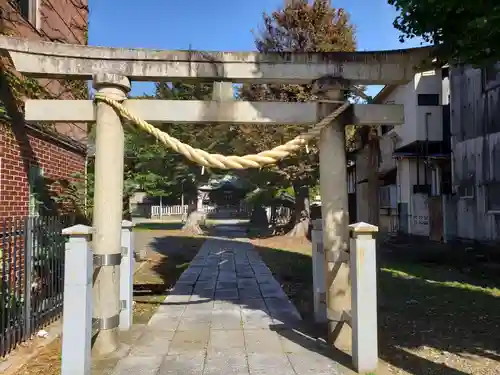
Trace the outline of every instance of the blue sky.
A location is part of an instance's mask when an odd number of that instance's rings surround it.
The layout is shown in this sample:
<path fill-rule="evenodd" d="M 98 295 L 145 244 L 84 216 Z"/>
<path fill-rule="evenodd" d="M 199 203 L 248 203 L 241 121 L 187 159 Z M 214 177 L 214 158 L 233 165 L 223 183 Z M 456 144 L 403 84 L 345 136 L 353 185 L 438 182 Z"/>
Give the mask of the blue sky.
<path fill-rule="evenodd" d="M 115 47 L 169 49 L 188 49 L 190 45 L 192 49 L 237 51 L 254 50 L 254 40 L 251 30 L 259 28 L 262 24 L 262 13 L 274 11 L 283 5 L 284 0 L 142 0 L 90 0 L 89 44 Z M 387 0 L 332 0 L 333 5 L 337 8 L 345 8 L 351 15 L 351 19 L 357 30 L 358 50 L 374 50 L 393 49 L 419 46 L 420 42 L 416 40 L 403 44 L 398 41 L 398 32 L 393 28 L 392 23 L 397 14 L 393 7 L 387 4 Z M 132 94 L 137 95 L 151 91 L 151 84 L 134 82 Z M 368 94 L 374 94 L 380 87 L 371 87 Z"/>

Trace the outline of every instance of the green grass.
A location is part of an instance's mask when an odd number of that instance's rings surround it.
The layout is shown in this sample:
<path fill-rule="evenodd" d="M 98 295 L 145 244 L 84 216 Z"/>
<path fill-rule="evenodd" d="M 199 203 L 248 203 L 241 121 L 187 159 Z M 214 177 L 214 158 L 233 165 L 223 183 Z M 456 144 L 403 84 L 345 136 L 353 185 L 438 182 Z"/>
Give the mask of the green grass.
<path fill-rule="evenodd" d="M 500 361 L 497 355 L 498 347 L 497 339 L 500 335 L 500 327 L 498 323 L 498 311 L 500 311 L 500 275 L 491 274 L 479 276 L 451 265 L 418 262 L 407 259 L 386 259 L 382 257 L 378 279 L 378 313 L 380 358 L 395 367 L 412 374 L 471 373 L 478 373 L 486 368 L 494 368 Z M 312 315 L 313 304 L 311 251 L 306 251 L 285 249 L 279 241 L 256 240 L 257 247 L 263 259 L 275 275 L 304 318 Z M 455 356 L 457 362 L 462 362 L 460 370 L 452 372 L 442 363 L 444 356 Z"/>
<path fill-rule="evenodd" d="M 383 260 L 378 282 L 379 288 L 379 327 L 380 357 L 393 365 L 405 369 L 411 373 L 445 373 L 435 353 L 450 353 L 461 358 L 477 358 L 464 361 L 468 371 L 494 366 L 491 353 L 498 351 L 498 345 L 495 338 L 500 337 L 500 328 L 497 317 L 500 310 L 500 298 L 499 279 L 472 276 L 450 266 L 404 261 Z"/>
<path fill-rule="evenodd" d="M 437 286 L 447 287 L 489 294 L 493 296 L 500 296 L 500 288 L 486 285 L 496 284 L 491 280 L 483 279 L 481 280 L 461 274 L 460 272 L 452 268 L 424 265 L 416 263 L 395 263 L 381 268 L 382 272 L 386 272 L 395 278 L 410 279 L 414 279 L 419 281 Z"/>
<path fill-rule="evenodd" d="M 139 231 L 165 230 L 178 230 L 182 228 L 183 224 L 179 221 L 174 221 L 170 222 L 161 222 L 143 223 L 139 223 L 134 226 L 134 230 Z"/>
<path fill-rule="evenodd" d="M 145 222 L 143 223 L 139 223 L 134 226 L 134 230 L 139 231 L 143 231 L 166 230 L 181 230 L 184 224 L 180 221 L 168 221 L 166 222 L 153 222 L 149 223 Z M 205 225 L 201 228 L 213 226 L 218 221 L 210 219 L 205 221 Z"/>

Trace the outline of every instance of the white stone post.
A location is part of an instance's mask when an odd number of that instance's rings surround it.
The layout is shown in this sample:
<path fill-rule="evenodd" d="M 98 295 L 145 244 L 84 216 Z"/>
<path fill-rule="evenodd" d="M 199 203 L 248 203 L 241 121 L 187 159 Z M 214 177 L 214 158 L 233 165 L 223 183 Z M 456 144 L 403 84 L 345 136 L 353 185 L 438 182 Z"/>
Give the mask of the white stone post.
<path fill-rule="evenodd" d="M 93 259 L 90 245 L 92 228 L 82 225 L 77 225 L 72 227 L 66 228 L 62 231 L 63 235 L 70 237 L 65 246 L 64 285 L 63 325 L 62 340 L 62 354 L 61 375 L 91 375 L 91 347 L 92 325 L 92 285 Z"/>
<path fill-rule="evenodd" d="M 312 245 L 313 290 L 314 294 L 314 314 L 316 322 L 327 322 L 327 316 L 325 286 L 324 268 L 325 266 L 325 255 L 323 247 L 322 220 L 318 219 L 319 220 L 313 220 L 313 228 L 311 233 Z"/>
<path fill-rule="evenodd" d="M 128 330 L 132 327 L 133 321 L 133 285 L 134 263 L 134 244 L 133 223 L 124 219 L 122 222 L 122 235 L 121 239 L 122 243 L 122 258 L 120 266 L 120 300 L 122 304 L 120 314 L 120 330 Z"/>
<path fill-rule="evenodd" d="M 373 372 L 377 369 L 378 355 L 377 314 L 377 277 L 376 254 L 376 241 L 374 236 L 378 231 L 378 227 L 366 223 L 360 222 L 349 226 L 351 231 L 350 248 L 350 262 L 352 269 L 351 275 L 352 279 L 352 305 L 351 314 L 352 336 L 352 357 L 354 368 L 360 373 Z"/>
<path fill-rule="evenodd" d="M 350 302 L 349 266 L 343 262 L 342 253 L 348 250 L 348 241 L 349 235 L 348 222 L 347 167 L 346 163 L 344 126 L 341 119 L 337 119 L 321 131 L 319 143 L 320 175 L 320 191 L 322 202 L 323 241 L 326 260 L 325 265 L 325 272 L 328 325 L 328 342 L 343 350 L 351 347 L 351 332 L 349 327 L 343 320 L 344 311 L 350 311 Z M 340 79 L 333 77 L 325 77 L 316 81 L 314 86 L 317 97 L 333 101 L 343 102 L 344 98 L 342 90 L 347 84 Z M 331 103 L 321 103 L 319 109 L 320 118 L 324 117 L 335 109 Z"/>
<path fill-rule="evenodd" d="M 99 332 L 94 342 L 93 351 L 99 355 L 105 355 L 117 350 L 119 345 L 118 334 L 120 307 L 120 279 L 121 235 L 124 157 L 124 135 L 120 116 L 112 107 L 105 103 L 98 101 L 96 111 L 96 135 L 94 209 L 93 225 L 95 230 L 93 238 L 93 250 L 100 266 L 96 274 L 94 282 L 94 314 Z M 119 101 L 123 101 L 130 90 L 130 82 L 128 78 L 120 75 L 105 73 L 95 75 L 93 85 L 98 92 Z"/>

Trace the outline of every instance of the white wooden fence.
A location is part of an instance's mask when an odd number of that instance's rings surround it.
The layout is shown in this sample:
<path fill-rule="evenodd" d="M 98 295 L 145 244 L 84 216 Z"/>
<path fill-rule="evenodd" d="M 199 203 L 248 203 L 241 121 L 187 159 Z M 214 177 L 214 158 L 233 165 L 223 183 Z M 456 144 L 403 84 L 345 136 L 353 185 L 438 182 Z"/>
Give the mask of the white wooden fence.
<path fill-rule="evenodd" d="M 180 216 L 183 214 L 187 214 L 188 210 L 188 205 L 180 206 L 182 205 L 173 205 L 171 206 L 151 206 L 151 217 L 174 216 Z M 216 208 L 215 206 L 203 205 L 203 212 L 208 213 L 215 212 Z"/>
<path fill-rule="evenodd" d="M 188 213 L 188 205 L 180 206 L 182 205 L 172 205 L 170 206 L 151 206 L 151 217 L 156 218 L 156 217 L 173 216 L 180 216 Z M 226 207 L 222 206 L 220 207 L 212 205 L 203 205 L 202 208 L 203 212 L 209 214 L 231 209 L 231 207 Z M 240 213 L 249 213 L 249 208 L 242 204 L 238 209 Z M 234 210 L 234 206 L 232 209 Z"/>
<path fill-rule="evenodd" d="M 288 207 L 280 206 L 275 208 L 275 218 L 276 222 L 273 224 L 280 225 L 284 225 L 288 223 L 291 217 L 292 210 Z M 266 211 L 268 222 L 270 222 L 272 218 L 272 207 L 266 207 Z"/>

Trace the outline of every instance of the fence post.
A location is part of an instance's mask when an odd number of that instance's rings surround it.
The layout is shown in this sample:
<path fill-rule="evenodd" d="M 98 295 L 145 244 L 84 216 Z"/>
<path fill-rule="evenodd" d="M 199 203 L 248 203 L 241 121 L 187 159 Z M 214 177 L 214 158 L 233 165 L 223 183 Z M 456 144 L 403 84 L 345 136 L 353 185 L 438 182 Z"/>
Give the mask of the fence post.
<path fill-rule="evenodd" d="M 378 231 L 378 227 L 367 223 L 360 222 L 349 226 L 351 232 L 350 247 L 350 256 L 352 291 L 351 323 L 352 331 L 352 356 L 353 364 L 356 370 L 361 373 L 375 371 L 377 367 L 378 357 L 377 314 L 377 286 L 376 251 L 376 241 L 373 235 Z"/>
<path fill-rule="evenodd" d="M 134 262 L 133 223 L 123 219 L 122 224 L 121 245 L 122 243 L 122 258 L 120 266 L 120 299 L 121 303 L 120 320 L 119 326 L 120 330 L 129 330 L 133 323 L 133 280 Z"/>
<path fill-rule="evenodd" d="M 33 230 L 34 218 L 30 216 L 25 220 L 25 243 L 24 266 L 24 338 L 26 339 L 30 338 L 33 332 L 31 324 L 32 320 L 32 305 L 33 261 L 33 247 L 34 243 L 33 238 Z"/>
<path fill-rule="evenodd" d="M 91 375 L 91 346 L 92 324 L 92 285 L 93 259 L 90 244 L 92 232 L 92 228 L 84 225 L 77 225 L 63 229 L 62 234 L 70 237 L 65 247 L 64 289 L 62 353 L 61 375 Z"/>
<path fill-rule="evenodd" d="M 327 322 L 327 314 L 324 271 L 325 255 L 323 246 L 322 227 L 322 219 L 313 220 L 313 228 L 311 233 L 312 245 L 312 262 L 313 282 L 314 304 L 314 314 L 316 322 Z"/>

